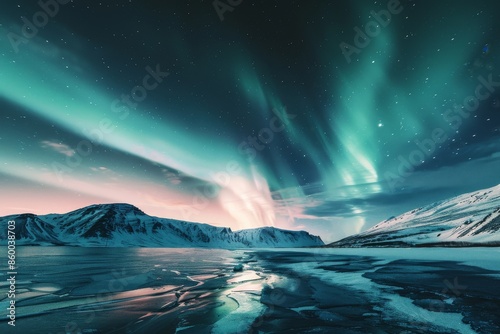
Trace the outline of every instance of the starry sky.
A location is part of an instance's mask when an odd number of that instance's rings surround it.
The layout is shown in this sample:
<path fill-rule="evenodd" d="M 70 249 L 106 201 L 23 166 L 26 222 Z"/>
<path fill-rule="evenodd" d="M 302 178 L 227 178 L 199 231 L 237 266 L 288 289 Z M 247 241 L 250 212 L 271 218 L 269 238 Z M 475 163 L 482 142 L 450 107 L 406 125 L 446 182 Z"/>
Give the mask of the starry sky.
<path fill-rule="evenodd" d="M 440 199 L 500 184 L 500 26 L 498 1 L 405 0 L 375 1 L 197 1 L 117 0 L 97 2 L 47 0 L 45 9 L 34 1 L 11 1 L 1 5 L 0 22 L 0 215 L 28 212 L 40 214 L 67 212 L 90 204 L 122 202 L 133 204 L 151 215 L 201 222 L 238 229 L 266 226 L 308 231 L 330 242 L 364 230 L 389 217 Z"/>

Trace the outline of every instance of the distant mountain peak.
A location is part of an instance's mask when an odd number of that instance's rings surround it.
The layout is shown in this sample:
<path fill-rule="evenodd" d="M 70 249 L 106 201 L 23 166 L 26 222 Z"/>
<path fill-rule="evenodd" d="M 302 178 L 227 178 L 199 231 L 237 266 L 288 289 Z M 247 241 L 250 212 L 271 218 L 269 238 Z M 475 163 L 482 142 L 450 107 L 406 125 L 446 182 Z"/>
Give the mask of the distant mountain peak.
<path fill-rule="evenodd" d="M 303 231 L 291 231 L 283 230 L 272 227 L 265 227 L 234 232 L 229 227 L 219 227 L 203 224 L 149 216 L 135 206 L 125 203 L 111 203 L 109 204 L 95 204 L 63 214 L 38 215 L 30 214 L 12 215 L 8 217 L 0 217 L 0 226 L 14 217 L 22 237 L 16 243 L 21 244 L 48 244 L 84 246 L 105 246 L 188 247 L 237 248 L 262 247 L 299 247 L 320 246 L 324 244 L 320 238 Z M 0 231 L 0 243 L 6 243 L 6 228 Z"/>
<path fill-rule="evenodd" d="M 133 212 L 140 213 L 144 214 L 144 212 L 135 206 L 127 203 L 111 203 L 107 204 L 97 204 L 91 205 L 87 207 L 82 208 L 82 209 L 91 208 L 95 208 L 103 210 L 107 210 L 112 209 L 121 212 Z"/>

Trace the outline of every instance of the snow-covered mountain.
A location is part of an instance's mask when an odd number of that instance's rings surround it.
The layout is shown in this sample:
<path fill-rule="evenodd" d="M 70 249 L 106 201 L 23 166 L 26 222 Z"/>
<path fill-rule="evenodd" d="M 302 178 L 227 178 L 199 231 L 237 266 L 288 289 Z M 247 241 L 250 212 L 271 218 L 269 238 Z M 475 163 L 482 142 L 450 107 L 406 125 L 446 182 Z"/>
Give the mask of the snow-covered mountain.
<path fill-rule="evenodd" d="M 413 210 L 396 217 L 391 218 L 380 223 L 362 233 L 345 238 L 329 245 L 333 247 L 395 247 L 418 246 L 472 246 L 476 245 L 493 246 L 500 246 L 500 185 L 492 188 L 465 194 Z"/>
<path fill-rule="evenodd" d="M 233 232 L 230 228 L 217 227 L 209 225 L 149 216 L 134 206 L 127 204 L 105 204 L 90 206 L 64 214 L 57 214 L 41 215 L 27 214 L 13 215 L 0 218 L 0 243 L 6 244 L 7 222 L 13 219 L 16 223 L 16 244 L 46 245 L 105 246 L 113 247 L 132 246 L 155 247 L 202 247 L 225 248 L 280 247 L 303 247 L 324 245 L 320 237 L 311 235 L 304 231 L 289 231 L 270 227 L 242 230 Z"/>

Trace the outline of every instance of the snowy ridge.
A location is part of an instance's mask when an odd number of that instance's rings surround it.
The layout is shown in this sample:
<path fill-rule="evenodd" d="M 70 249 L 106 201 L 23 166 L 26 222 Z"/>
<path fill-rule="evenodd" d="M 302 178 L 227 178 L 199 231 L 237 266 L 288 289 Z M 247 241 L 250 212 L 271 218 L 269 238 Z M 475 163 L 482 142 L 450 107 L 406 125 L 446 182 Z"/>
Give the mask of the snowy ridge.
<path fill-rule="evenodd" d="M 93 205 L 64 214 L 52 214 L 39 216 L 32 214 L 13 215 L 0 218 L 0 226 L 4 226 L 0 232 L 0 243 L 6 244 L 6 227 L 9 220 L 16 220 L 16 238 L 18 244 L 56 245 L 95 246 L 124 247 L 129 246 L 152 247 L 198 247 L 231 248 L 278 247 L 297 247 L 320 246 L 324 244 L 319 236 L 313 236 L 304 231 L 291 231 L 283 230 L 272 227 L 265 227 L 234 232 L 229 228 L 217 227 L 205 224 L 149 216 L 134 206 L 127 204 L 104 204 L 102 205 Z"/>
<path fill-rule="evenodd" d="M 381 222 L 366 231 L 356 235 L 345 238 L 329 245 L 335 247 L 367 247 L 426 246 L 459 246 L 488 245 L 500 245 L 500 185 L 488 189 L 472 192 L 412 210 L 401 215 Z"/>

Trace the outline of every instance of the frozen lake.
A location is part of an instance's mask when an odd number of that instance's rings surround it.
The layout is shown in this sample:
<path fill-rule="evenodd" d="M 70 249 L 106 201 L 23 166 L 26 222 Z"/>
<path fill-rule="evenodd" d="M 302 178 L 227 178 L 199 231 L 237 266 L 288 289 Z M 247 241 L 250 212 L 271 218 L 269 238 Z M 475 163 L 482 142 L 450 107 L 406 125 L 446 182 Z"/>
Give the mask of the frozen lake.
<path fill-rule="evenodd" d="M 0 321 L 1 333 L 244 333 L 250 332 L 277 333 L 489 333 L 500 332 L 500 248 L 429 249 L 322 249 L 300 250 L 239 250 L 120 248 L 32 247 L 17 247 L 18 273 L 16 277 L 16 328 L 7 325 L 7 294 L 0 295 L 0 307 L 5 314 Z M 4 265 L 0 267 L 1 289 L 8 288 L 7 269 Z M 244 272 L 233 272 L 237 263 L 244 263 Z M 3 249 L 0 256 L 7 258 Z"/>

